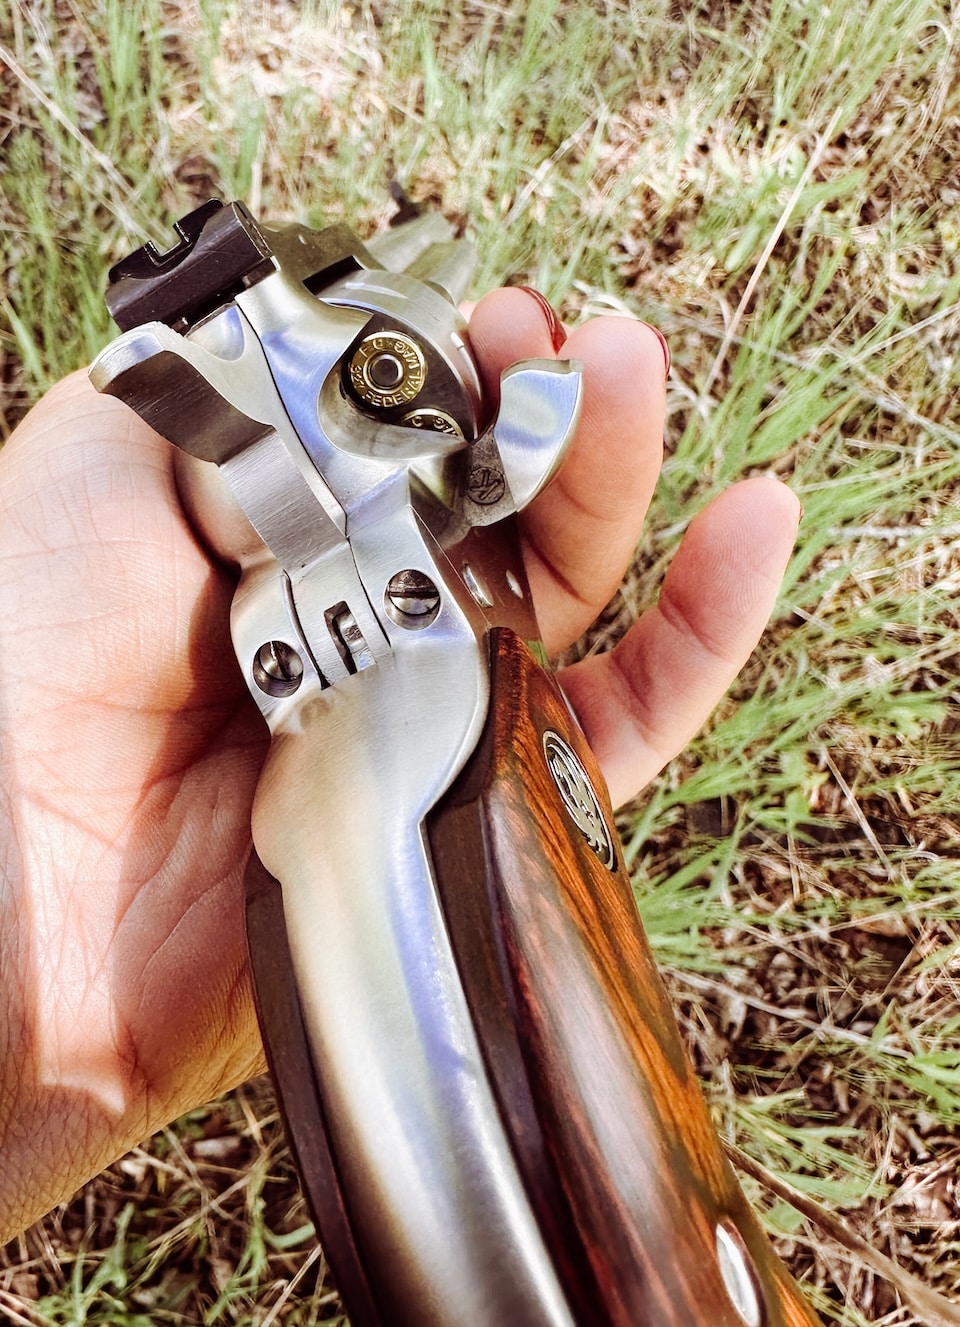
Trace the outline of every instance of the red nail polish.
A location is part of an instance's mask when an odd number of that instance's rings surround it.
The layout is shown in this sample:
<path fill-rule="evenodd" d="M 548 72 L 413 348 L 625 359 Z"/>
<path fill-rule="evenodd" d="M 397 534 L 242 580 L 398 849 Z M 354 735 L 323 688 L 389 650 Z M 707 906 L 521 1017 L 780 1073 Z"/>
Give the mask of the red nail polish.
<path fill-rule="evenodd" d="M 651 324 L 645 322 L 644 326 L 648 327 L 656 336 L 660 342 L 664 357 L 665 365 L 665 377 L 669 376 L 672 361 L 669 346 L 663 333 L 656 327 Z"/>
<path fill-rule="evenodd" d="M 541 293 L 534 288 L 527 286 L 517 287 L 524 291 L 537 301 L 546 318 L 553 348 L 555 352 L 559 352 L 566 340 L 567 334 L 558 316 L 552 306 Z"/>

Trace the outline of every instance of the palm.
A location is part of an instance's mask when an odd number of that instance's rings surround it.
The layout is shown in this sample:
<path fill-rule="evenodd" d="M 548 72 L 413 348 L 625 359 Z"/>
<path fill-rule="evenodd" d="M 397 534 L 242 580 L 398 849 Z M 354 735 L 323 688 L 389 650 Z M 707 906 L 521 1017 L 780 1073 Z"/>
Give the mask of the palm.
<path fill-rule="evenodd" d="M 22 1028 L 24 1067 L 35 1083 L 35 1109 L 63 1119 L 78 1116 L 106 1128 L 117 1153 L 187 1107 L 257 1070 L 260 1054 L 246 983 L 239 879 L 249 843 L 250 804 L 264 745 L 264 732 L 233 663 L 226 623 L 231 587 L 195 545 L 176 504 L 168 448 L 115 402 L 99 400 L 83 379 L 72 379 L 43 403 L 28 450 L 13 439 L 4 472 L 0 606 L 3 615 L 2 730 L 12 736 L 2 759 L 11 823 L 4 827 L 4 898 L 31 920 L 30 934 L 16 950 L 18 1004 L 11 1025 Z M 70 1155 L 76 1183 L 103 1158 Z"/>

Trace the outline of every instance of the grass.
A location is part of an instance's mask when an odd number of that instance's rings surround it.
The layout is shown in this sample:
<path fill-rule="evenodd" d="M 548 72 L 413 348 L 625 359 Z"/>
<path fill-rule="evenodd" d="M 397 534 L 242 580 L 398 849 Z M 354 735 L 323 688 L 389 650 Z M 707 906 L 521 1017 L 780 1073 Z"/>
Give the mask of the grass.
<path fill-rule="evenodd" d="M 478 290 L 509 278 L 538 284 L 569 318 L 622 309 L 662 325 L 673 347 L 667 458 L 653 513 L 625 587 L 581 649 L 602 649 L 651 599 L 688 518 L 708 496 L 737 477 L 768 470 L 792 484 L 806 510 L 797 551 L 768 634 L 711 725 L 620 820 L 643 911 L 721 1131 L 771 1171 L 841 1212 L 872 1243 L 951 1298 L 960 1298 L 955 1167 L 960 1151 L 958 630 L 960 626 L 960 436 L 954 408 L 960 328 L 959 18 L 928 0 L 748 0 L 740 5 L 634 0 L 294 4 L 219 0 L 100 0 L 95 7 L 43 0 L 0 11 L 0 434 L 59 376 L 89 359 L 110 334 L 101 295 L 107 264 L 210 193 L 246 198 L 255 212 L 315 223 L 345 217 L 367 234 L 387 215 L 391 177 L 467 225 L 481 252 Z M 13 1323 L 298 1323 L 337 1318 L 289 1171 L 267 1088 L 261 1083 L 154 1139 L 7 1250 L 0 1262 L 0 1308 Z M 747 1188 L 829 1324 L 920 1324 L 891 1287 L 752 1180 Z"/>

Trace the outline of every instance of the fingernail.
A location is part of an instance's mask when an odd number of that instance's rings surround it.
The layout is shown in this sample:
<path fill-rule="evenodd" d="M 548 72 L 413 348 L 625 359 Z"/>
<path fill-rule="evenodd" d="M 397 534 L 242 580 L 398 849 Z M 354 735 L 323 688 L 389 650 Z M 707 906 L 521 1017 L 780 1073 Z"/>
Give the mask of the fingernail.
<path fill-rule="evenodd" d="M 534 288 L 527 286 L 517 287 L 529 294 L 539 305 L 546 318 L 554 351 L 559 352 L 566 340 L 567 334 L 558 316 L 552 306 L 542 294 Z"/>
<path fill-rule="evenodd" d="M 663 333 L 656 327 L 646 322 L 643 324 L 650 329 L 656 336 L 660 342 L 664 357 L 665 365 L 665 377 L 669 376 L 672 361 L 669 346 Z"/>

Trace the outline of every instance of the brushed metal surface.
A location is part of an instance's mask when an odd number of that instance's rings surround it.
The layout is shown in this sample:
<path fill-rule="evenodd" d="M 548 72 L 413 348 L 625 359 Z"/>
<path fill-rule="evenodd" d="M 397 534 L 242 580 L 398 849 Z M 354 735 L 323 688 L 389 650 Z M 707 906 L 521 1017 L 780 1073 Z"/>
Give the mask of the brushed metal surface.
<path fill-rule="evenodd" d="M 98 387 L 147 403 L 175 440 L 198 458 L 178 472 L 185 499 L 210 546 L 242 567 L 231 616 L 234 646 L 248 685 L 274 735 L 254 807 L 253 835 L 262 864 L 280 883 L 303 1020 L 320 1083 L 333 1151 L 348 1197 L 354 1237 L 381 1291 L 384 1319 L 394 1324 L 573 1327 L 571 1315 L 537 1226 L 494 1101 L 439 906 L 420 824 L 476 745 L 488 706 L 487 626 L 505 617 L 532 639 L 537 627 L 513 535 L 477 537 L 465 498 L 467 447 L 483 425 L 480 387 L 458 312 L 443 292 L 404 276 L 361 267 L 329 293 L 309 288 L 310 255 L 327 251 L 296 227 L 275 247 L 295 255 L 185 337 L 159 323 L 125 334 L 93 367 Z M 447 385 L 437 408 L 450 414 L 465 437 L 385 423 L 363 415 L 341 390 L 340 364 L 374 310 L 401 320 L 428 343 Z M 159 350 L 254 425 L 243 432 L 197 431 L 181 400 L 159 397 L 163 380 L 149 370 Z M 417 571 L 438 586 L 439 606 L 426 627 L 388 610 L 387 591 L 398 572 Z M 266 687 L 263 659 L 297 658 L 291 687 Z M 577 404 L 566 383 L 565 419 L 553 441 L 558 455 L 572 432 Z M 560 420 L 549 390 L 564 372 L 538 373 L 544 415 Z M 362 263 L 365 251 L 337 234 L 330 250 Z M 490 617 L 470 592 L 466 572 L 486 585 Z M 421 255 L 436 226 L 426 225 L 412 248 Z M 350 621 L 350 651 L 334 628 Z M 458 266 L 444 249 L 446 275 L 453 282 Z M 539 438 L 537 468 L 545 468 L 544 438 Z"/>

